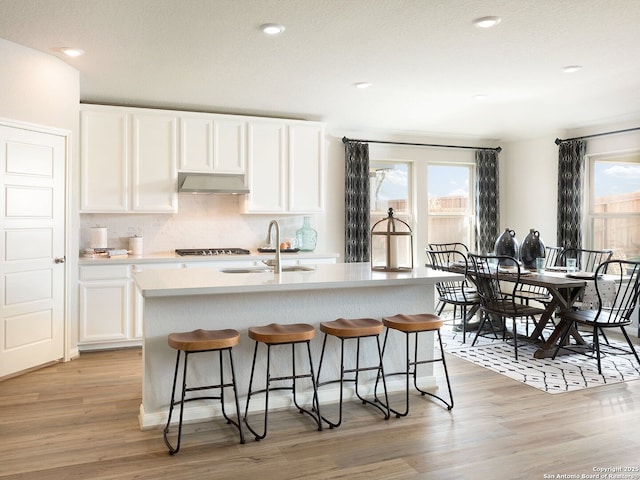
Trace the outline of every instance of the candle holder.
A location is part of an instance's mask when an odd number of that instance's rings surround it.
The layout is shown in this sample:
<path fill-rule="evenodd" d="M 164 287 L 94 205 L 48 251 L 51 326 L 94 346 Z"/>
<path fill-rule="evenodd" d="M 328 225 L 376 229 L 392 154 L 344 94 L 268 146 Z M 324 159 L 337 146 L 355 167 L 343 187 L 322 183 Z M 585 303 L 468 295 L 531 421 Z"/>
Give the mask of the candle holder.
<path fill-rule="evenodd" d="M 388 208 L 388 217 L 377 222 L 373 225 L 371 233 L 371 269 L 377 271 L 396 272 L 411 271 L 413 268 L 413 239 L 411 229 L 407 223 L 394 217 L 393 208 Z"/>

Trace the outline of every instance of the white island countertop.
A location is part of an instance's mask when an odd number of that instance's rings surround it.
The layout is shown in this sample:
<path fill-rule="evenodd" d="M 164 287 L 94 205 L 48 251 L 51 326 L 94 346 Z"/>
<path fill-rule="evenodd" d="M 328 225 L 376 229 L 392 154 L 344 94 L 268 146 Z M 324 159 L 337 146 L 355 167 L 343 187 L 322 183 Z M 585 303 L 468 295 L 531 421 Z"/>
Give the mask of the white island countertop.
<path fill-rule="evenodd" d="M 419 284 L 432 285 L 438 281 L 462 278 L 459 274 L 439 271 L 424 267 L 419 267 L 407 272 L 386 272 L 372 271 L 369 263 L 340 263 L 336 264 L 317 264 L 312 271 L 301 271 L 283 272 L 277 276 L 274 272 L 254 271 L 247 273 L 225 273 L 216 268 L 159 270 L 136 272 L 134 276 L 137 287 L 144 298 L 163 297 L 278 291 L 292 291 L 382 286 L 389 285 L 414 285 Z"/>

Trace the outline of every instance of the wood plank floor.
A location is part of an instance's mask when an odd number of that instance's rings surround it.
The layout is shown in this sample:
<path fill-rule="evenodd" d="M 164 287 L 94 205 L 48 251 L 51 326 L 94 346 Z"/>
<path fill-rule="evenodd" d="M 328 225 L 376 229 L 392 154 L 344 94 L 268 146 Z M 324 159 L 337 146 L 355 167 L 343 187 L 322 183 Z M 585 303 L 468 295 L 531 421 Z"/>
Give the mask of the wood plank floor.
<path fill-rule="evenodd" d="M 78 359 L 64 364 L 56 364 L 0 383 L 0 479 L 87 479 L 309 479 L 539 479 L 562 475 L 593 474 L 596 467 L 640 467 L 640 381 L 631 382 L 557 395 L 548 394 L 448 355 L 456 404 L 452 412 L 423 397 L 412 396 L 410 417 L 384 421 L 376 410 L 354 402 L 347 404 L 343 426 L 318 432 L 307 417 L 293 411 L 275 412 L 270 417 L 269 436 L 259 443 L 248 437 L 246 445 L 239 445 L 234 429 L 219 421 L 186 426 L 180 454 L 169 456 L 163 443 L 161 430 L 139 431 L 137 415 L 141 397 L 141 353 L 139 349 L 85 353 Z"/>

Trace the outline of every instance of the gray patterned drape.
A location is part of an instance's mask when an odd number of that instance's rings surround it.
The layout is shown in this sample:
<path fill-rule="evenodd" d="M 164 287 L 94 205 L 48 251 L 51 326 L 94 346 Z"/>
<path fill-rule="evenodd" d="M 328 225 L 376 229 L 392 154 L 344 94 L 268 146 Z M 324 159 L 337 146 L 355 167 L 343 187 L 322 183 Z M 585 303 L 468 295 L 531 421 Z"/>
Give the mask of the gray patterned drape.
<path fill-rule="evenodd" d="M 475 251 L 484 254 L 492 252 L 499 232 L 499 182 L 498 151 L 491 149 L 482 149 L 475 152 L 476 168 L 476 179 L 475 192 L 476 202 Z"/>
<path fill-rule="evenodd" d="M 586 151 L 586 142 L 580 139 L 563 141 L 559 145 L 558 170 L 557 227 L 557 245 L 566 248 L 582 248 L 582 212 L 583 192 L 584 158 Z"/>
<path fill-rule="evenodd" d="M 345 144 L 345 263 L 360 262 L 370 262 L 370 202 L 369 179 L 369 144 L 347 140 Z"/>

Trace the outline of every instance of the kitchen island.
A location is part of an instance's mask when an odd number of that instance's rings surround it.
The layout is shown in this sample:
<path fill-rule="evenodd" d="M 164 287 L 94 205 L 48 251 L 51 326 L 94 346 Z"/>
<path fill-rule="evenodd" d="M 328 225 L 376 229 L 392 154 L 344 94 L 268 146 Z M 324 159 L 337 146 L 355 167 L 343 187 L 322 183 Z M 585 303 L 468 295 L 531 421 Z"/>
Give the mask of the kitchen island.
<path fill-rule="evenodd" d="M 166 344 L 169 333 L 199 329 L 235 328 L 241 333 L 241 343 L 233 349 L 241 408 L 244 404 L 247 389 L 254 343 L 247 336 L 248 327 L 276 323 L 309 323 L 317 327 L 320 322 L 339 318 L 380 317 L 402 313 L 432 312 L 434 307 L 434 284 L 444 278 L 460 278 L 460 274 L 438 271 L 423 267 L 407 272 L 372 272 L 369 262 L 345 264 L 318 264 L 310 271 L 290 271 L 277 275 L 272 272 L 256 271 L 241 273 L 226 273 L 216 268 L 156 270 L 139 272 L 134 275 L 136 286 L 144 300 L 143 377 L 143 396 L 139 417 L 141 428 L 149 428 L 163 425 L 166 420 L 176 353 Z M 400 371 L 404 363 L 404 335 L 391 335 L 385 358 L 385 368 L 389 371 Z M 220 415 L 219 405 L 196 402 L 185 407 L 185 421 L 203 420 Z M 214 354 L 204 354 L 193 358 L 190 367 L 196 377 L 215 375 Z M 323 364 L 323 379 L 336 376 L 339 365 L 337 342 Z M 320 391 L 320 403 L 338 401 L 338 387 L 328 386 Z M 282 394 L 269 400 L 272 408 L 286 408 L 290 403 L 290 395 Z M 311 345 L 316 371 L 323 335 L 319 331 Z M 288 352 L 282 351 L 274 364 L 276 369 L 289 366 Z M 422 385 L 433 384 L 430 368 L 426 366 L 420 373 Z M 404 380 L 389 381 L 390 391 L 404 388 Z M 375 358 L 372 343 L 363 348 L 363 354 Z M 428 353 L 432 351 L 432 342 L 423 342 Z M 257 409 L 260 402 L 251 402 Z"/>

